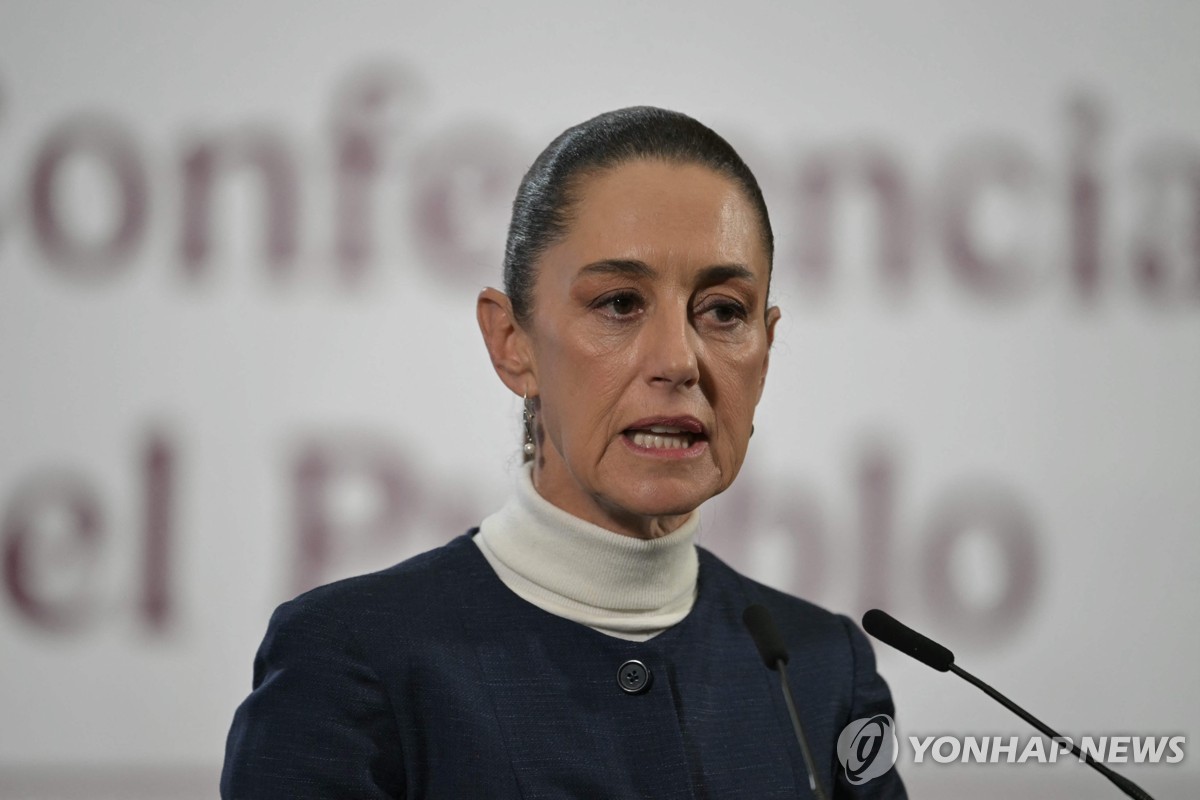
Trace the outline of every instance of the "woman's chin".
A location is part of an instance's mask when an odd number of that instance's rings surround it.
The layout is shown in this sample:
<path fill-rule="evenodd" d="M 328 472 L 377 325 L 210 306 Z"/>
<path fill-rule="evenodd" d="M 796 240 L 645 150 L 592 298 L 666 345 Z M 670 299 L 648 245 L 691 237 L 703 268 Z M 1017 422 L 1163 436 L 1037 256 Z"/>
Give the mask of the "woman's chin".
<path fill-rule="evenodd" d="M 719 491 L 714 481 L 706 480 L 707 476 L 644 476 L 626 475 L 606 494 L 614 504 L 630 515 L 655 518 L 678 516 L 686 516 Z"/>
<path fill-rule="evenodd" d="M 650 528 L 672 530 L 689 514 L 726 487 L 722 471 L 711 458 L 660 461 L 631 457 L 629 453 L 619 450 L 610 452 L 589 470 L 584 464 L 568 471 L 558 458 L 549 458 L 540 475 L 535 475 L 535 484 L 543 497 L 569 512 L 607 527 L 615 527 L 642 535 Z"/>

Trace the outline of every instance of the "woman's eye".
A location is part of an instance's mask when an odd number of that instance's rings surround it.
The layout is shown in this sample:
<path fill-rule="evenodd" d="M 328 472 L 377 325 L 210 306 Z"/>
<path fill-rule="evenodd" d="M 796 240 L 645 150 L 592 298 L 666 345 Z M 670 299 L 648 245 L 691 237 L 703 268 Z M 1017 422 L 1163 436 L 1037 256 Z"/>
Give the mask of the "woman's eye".
<path fill-rule="evenodd" d="M 640 299 L 637 295 L 630 293 L 620 293 L 603 299 L 596 305 L 600 308 L 607 309 L 615 316 L 629 316 L 639 310 L 640 306 Z"/>
<path fill-rule="evenodd" d="M 721 301 L 709 305 L 703 312 L 708 313 L 720 324 L 728 324 L 739 321 L 745 320 L 748 312 L 742 304 L 731 301 Z"/>

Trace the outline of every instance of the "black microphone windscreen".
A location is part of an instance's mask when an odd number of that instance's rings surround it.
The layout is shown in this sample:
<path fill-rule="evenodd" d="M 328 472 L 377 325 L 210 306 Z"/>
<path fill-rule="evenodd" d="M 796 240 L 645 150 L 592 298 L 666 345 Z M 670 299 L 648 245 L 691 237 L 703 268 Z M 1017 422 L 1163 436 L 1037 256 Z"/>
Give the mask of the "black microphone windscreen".
<path fill-rule="evenodd" d="M 764 606 L 755 604 L 746 608 L 743 614 L 743 622 L 748 630 L 766 666 L 773 670 L 777 669 L 781 660 L 785 665 L 788 661 L 788 654 L 781 635 L 776 627 L 770 614 Z"/>
<path fill-rule="evenodd" d="M 872 609 L 864 614 L 862 621 L 863 628 L 872 636 L 937 670 L 945 672 L 949 670 L 954 661 L 954 655 L 950 650 L 906 626 L 879 609 Z"/>

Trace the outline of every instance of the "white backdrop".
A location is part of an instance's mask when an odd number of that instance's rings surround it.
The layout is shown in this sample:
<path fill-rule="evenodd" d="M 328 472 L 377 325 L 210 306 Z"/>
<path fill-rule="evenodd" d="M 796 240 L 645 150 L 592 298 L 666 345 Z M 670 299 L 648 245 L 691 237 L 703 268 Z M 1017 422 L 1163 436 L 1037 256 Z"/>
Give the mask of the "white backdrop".
<path fill-rule="evenodd" d="M 229 719 L 249 687 L 251 660 L 273 606 L 310 585 L 381 566 L 449 540 L 502 502 L 519 456 L 519 406 L 491 373 L 472 315 L 478 289 L 498 282 L 507 210 L 522 170 L 560 129 L 609 108 L 646 103 L 682 109 L 727 134 L 761 176 L 778 238 L 774 294 L 784 313 L 749 460 L 733 491 L 706 507 L 701 542 L 756 577 L 855 616 L 875 604 L 948 643 L 967 667 L 1071 735 L 1187 735 L 1185 763 L 1127 768 L 1156 797 L 1195 795 L 1200 550 L 1200 7 L 1187 3 L 843 3 L 525 3 L 2 3 L 0 14 L 0 797 L 213 797 Z M 969 686 L 882 651 L 903 734 L 1024 734 L 1028 730 Z M 904 767 L 914 797 L 1102 796 L 1102 779 L 1075 764 Z"/>

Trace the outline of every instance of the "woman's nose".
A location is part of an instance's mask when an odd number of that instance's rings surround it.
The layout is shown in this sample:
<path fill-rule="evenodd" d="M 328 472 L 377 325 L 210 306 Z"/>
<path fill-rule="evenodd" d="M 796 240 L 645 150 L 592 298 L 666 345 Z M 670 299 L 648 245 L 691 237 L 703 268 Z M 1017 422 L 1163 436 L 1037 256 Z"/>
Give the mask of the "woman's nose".
<path fill-rule="evenodd" d="M 662 310 L 655 315 L 654 323 L 647 328 L 648 375 L 651 383 L 673 386 L 692 386 L 699 380 L 699 373 L 696 334 L 687 309 Z"/>

